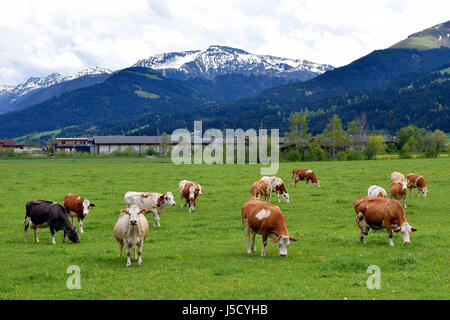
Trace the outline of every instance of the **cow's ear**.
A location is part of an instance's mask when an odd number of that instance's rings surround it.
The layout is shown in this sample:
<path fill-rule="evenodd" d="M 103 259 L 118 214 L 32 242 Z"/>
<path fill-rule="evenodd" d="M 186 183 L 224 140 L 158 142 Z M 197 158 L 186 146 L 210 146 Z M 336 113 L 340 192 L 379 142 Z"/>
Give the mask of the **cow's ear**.
<path fill-rule="evenodd" d="M 277 241 L 278 243 L 281 238 L 281 235 L 278 235 L 277 238 L 276 237 L 273 241 L 277 243 Z"/>
<path fill-rule="evenodd" d="M 411 231 L 413 232 L 417 231 L 417 229 L 413 227 L 411 227 Z"/>
<path fill-rule="evenodd" d="M 401 227 L 396 227 L 398 228 L 394 229 L 394 232 L 399 232 L 401 229 Z"/>
<path fill-rule="evenodd" d="M 119 212 L 122 214 L 127 214 L 128 213 L 128 209 L 123 209 Z"/>
<path fill-rule="evenodd" d="M 147 212 L 147 209 L 145 208 L 141 208 L 139 212 L 139 214 L 143 214 Z"/>
<path fill-rule="evenodd" d="M 292 241 L 298 241 L 299 239 L 298 238 L 294 238 L 290 236 L 289 235 L 289 239 Z"/>
<path fill-rule="evenodd" d="M 95 204 L 94 203 L 90 203 L 90 207 L 95 207 Z"/>

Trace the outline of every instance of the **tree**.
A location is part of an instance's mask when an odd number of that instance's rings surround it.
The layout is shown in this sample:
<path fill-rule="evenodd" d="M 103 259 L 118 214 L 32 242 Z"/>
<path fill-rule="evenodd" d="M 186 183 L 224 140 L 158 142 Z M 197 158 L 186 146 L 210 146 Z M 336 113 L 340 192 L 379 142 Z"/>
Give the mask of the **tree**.
<path fill-rule="evenodd" d="M 308 132 L 308 128 L 306 115 L 302 115 L 301 113 L 293 113 L 289 119 L 290 126 L 289 127 L 290 131 L 285 134 L 285 137 L 289 140 L 289 144 L 294 144 L 296 149 L 300 149 L 302 142 L 311 138 L 311 134 Z"/>
<path fill-rule="evenodd" d="M 434 132 L 430 132 L 425 136 L 423 140 L 425 147 L 425 152 L 426 156 L 430 157 L 434 157 L 437 158 L 439 153 L 444 151 L 445 147 L 445 145 L 447 142 L 447 137 L 445 133 L 443 131 L 439 130 L 435 130 Z"/>
<path fill-rule="evenodd" d="M 163 156 L 168 154 L 170 150 L 170 139 L 169 135 L 165 132 L 163 132 L 161 136 L 160 149 L 160 151 Z"/>
<path fill-rule="evenodd" d="M 387 146 L 386 145 L 384 138 L 380 135 L 374 136 L 376 135 L 370 135 L 369 138 L 366 148 L 365 152 L 368 159 L 376 159 L 376 155 L 381 153 L 385 151 Z"/>
<path fill-rule="evenodd" d="M 348 122 L 347 125 L 347 138 L 353 145 L 357 145 L 359 142 L 361 138 L 361 129 L 357 121 L 353 120 L 355 121 Z"/>
<path fill-rule="evenodd" d="M 347 142 L 345 132 L 342 127 L 342 122 L 340 118 L 336 114 L 335 113 L 321 135 L 322 141 L 327 146 L 331 147 L 332 153 L 332 158 L 335 159 L 336 149 L 344 147 Z"/>

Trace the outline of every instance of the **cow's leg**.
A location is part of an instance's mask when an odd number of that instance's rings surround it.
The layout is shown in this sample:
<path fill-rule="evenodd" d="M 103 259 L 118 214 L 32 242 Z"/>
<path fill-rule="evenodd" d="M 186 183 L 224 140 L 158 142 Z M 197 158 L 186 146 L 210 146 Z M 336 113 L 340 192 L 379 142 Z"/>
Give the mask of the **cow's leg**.
<path fill-rule="evenodd" d="M 123 243 L 122 245 L 122 243 L 119 243 L 119 258 L 123 257 L 122 256 Z"/>
<path fill-rule="evenodd" d="M 52 244 L 54 245 L 56 244 L 55 237 L 55 232 L 53 228 L 50 228 L 50 230 L 52 238 Z"/>
<path fill-rule="evenodd" d="M 130 255 L 131 255 L 130 244 L 128 242 L 124 242 L 124 246 L 126 247 L 127 260 L 126 267 L 127 267 L 131 266 L 131 262 Z"/>
<path fill-rule="evenodd" d="M 141 240 L 139 244 L 138 251 L 138 265 L 139 267 L 142 266 L 142 259 L 141 254 L 142 256 L 143 241 Z"/>
<path fill-rule="evenodd" d="M 407 208 L 407 203 L 406 194 L 403 200 L 404 204 L 404 208 Z"/>
<path fill-rule="evenodd" d="M 262 236 L 262 241 L 263 245 L 261 253 L 261 256 L 265 256 L 266 255 L 265 252 L 265 248 L 267 244 L 268 233 L 263 233 Z"/>
<path fill-rule="evenodd" d="M 66 236 L 67 234 L 65 230 L 64 231 L 63 240 L 62 240 L 64 244 L 66 241 Z"/>
<path fill-rule="evenodd" d="M 34 234 L 35 242 L 38 243 L 39 243 L 39 240 L 37 234 L 37 228 L 36 227 L 32 229 L 34 229 Z"/>
<path fill-rule="evenodd" d="M 80 231 L 80 233 L 84 233 L 83 227 L 83 223 L 81 218 L 78 216 L 77 215 L 78 224 Z"/>
<path fill-rule="evenodd" d="M 251 254 L 251 252 L 249 242 L 250 231 L 248 223 L 248 219 L 243 219 L 244 230 L 245 234 L 247 249 L 247 254 Z"/>
<path fill-rule="evenodd" d="M 155 227 L 155 221 L 157 222 L 157 226 L 160 227 L 160 218 L 157 210 L 156 209 L 154 210 L 153 211 L 154 218 L 153 227 Z"/>
<path fill-rule="evenodd" d="M 183 196 L 180 192 L 180 207 L 183 208 Z"/>
<path fill-rule="evenodd" d="M 393 237 L 392 228 L 390 223 L 389 222 L 385 222 L 386 227 L 389 238 L 389 244 L 390 246 L 394 246 Z"/>
<path fill-rule="evenodd" d="M 256 239 L 256 233 L 254 232 L 252 232 L 252 252 L 256 252 L 256 247 L 255 243 Z"/>
<path fill-rule="evenodd" d="M 281 203 L 280 195 L 281 194 L 277 192 L 278 198 L 278 202 Z"/>

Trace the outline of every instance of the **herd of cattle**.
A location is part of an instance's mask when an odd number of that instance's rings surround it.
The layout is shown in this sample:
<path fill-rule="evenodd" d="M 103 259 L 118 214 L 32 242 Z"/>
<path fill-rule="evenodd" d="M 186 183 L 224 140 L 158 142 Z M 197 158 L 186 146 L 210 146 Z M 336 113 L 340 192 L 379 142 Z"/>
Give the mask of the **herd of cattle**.
<path fill-rule="evenodd" d="M 386 229 L 389 236 L 389 244 L 393 247 L 392 231 L 399 232 L 405 244 L 410 244 L 410 233 L 417 230 L 408 224 L 405 211 L 407 190 L 417 189 L 418 193 L 426 197 L 427 189 L 424 177 L 417 174 L 408 174 L 405 180 L 404 175 L 394 171 L 391 175 L 390 198 L 388 198 L 386 190 L 379 186 L 375 185 L 369 187 L 367 196 L 357 198 L 353 203 L 356 214 L 356 222 L 360 230 L 360 240 L 364 243 L 370 229 Z M 251 198 L 243 204 L 241 210 L 248 255 L 256 251 L 255 242 L 256 234 L 262 234 L 262 247 L 261 256 L 265 256 L 265 249 L 269 235 L 278 245 L 280 257 L 285 257 L 291 241 L 299 240 L 290 236 L 286 224 L 285 218 L 279 207 L 271 204 L 272 192 L 277 194 L 279 204 L 283 198 L 283 202 L 289 203 L 289 196 L 281 178 L 265 176 L 251 186 Z M 148 212 L 153 212 L 153 227 L 160 227 L 160 216 L 167 206 L 176 206 L 173 194 L 169 192 L 163 194 L 152 192 L 129 192 L 125 193 L 123 203 L 127 207 L 122 209 L 113 230 L 114 236 L 119 244 L 119 257 L 122 257 L 122 249 L 126 247 L 127 257 L 126 267 L 131 265 L 130 255 L 132 249 L 140 267 L 142 264 L 142 248 L 149 231 L 149 226 L 144 214 Z M 63 242 L 66 242 L 66 234 L 73 243 L 79 243 L 78 232 L 83 233 L 83 220 L 95 204 L 77 195 L 69 194 L 64 197 L 63 205 L 56 202 L 37 200 L 30 201 L 26 205 L 24 236 L 25 241 L 29 226 L 34 230 L 35 242 L 39 242 L 36 229 L 49 227 L 52 238 L 52 244 L 56 244 L 55 239 L 55 231 L 64 230 Z M 195 211 L 198 196 L 203 194 L 201 185 L 193 181 L 182 180 L 179 185 L 181 207 L 187 206 L 189 212 Z M 306 181 L 306 186 L 310 183 L 319 188 L 321 184 L 311 169 L 294 169 L 292 173 L 292 184 L 296 187 L 297 181 Z M 76 230 L 73 220 L 75 216 L 79 222 Z M 250 248 L 250 232 L 252 236 L 252 244 Z M 71 216 L 72 222 L 68 221 Z"/>

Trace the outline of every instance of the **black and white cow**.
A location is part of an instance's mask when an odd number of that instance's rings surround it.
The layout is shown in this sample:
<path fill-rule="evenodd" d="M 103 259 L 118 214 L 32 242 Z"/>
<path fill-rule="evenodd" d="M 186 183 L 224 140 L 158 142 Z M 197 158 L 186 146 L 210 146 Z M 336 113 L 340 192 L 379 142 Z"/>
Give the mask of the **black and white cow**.
<path fill-rule="evenodd" d="M 25 225 L 24 232 L 24 241 L 26 241 L 26 236 L 28 228 L 30 227 L 34 229 L 35 237 L 35 243 L 39 242 L 37 235 L 37 228 L 45 228 L 49 226 L 52 237 L 52 244 L 56 244 L 54 234 L 55 236 L 55 231 L 64 230 L 64 235 L 63 242 L 65 242 L 67 233 L 70 240 L 75 243 L 79 243 L 79 241 L 76 230 L 69 220 L 66 213 L 65 208 L 61 205 L 55 202 L 40 200 L 35 200 L 27 203 L 26 206 L 26 214 L 24 224 Z"/>

